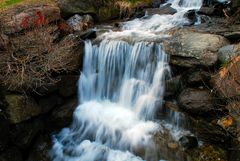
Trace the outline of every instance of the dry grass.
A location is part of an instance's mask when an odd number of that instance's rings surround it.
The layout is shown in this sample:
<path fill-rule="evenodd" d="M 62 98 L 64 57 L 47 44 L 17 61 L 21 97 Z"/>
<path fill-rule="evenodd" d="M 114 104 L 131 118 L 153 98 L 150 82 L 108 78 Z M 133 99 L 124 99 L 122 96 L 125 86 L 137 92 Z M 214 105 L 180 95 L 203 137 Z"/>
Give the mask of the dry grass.
<path fill-rule="evenodd" d="M 137 9 L 150 4 L 151 2 L 151 0 L 119 0 L 115 2 L 115 6 L 119 8 L 120 8 L 120 15 L 124 17 L 126 17 L 132 15 Z"/>
<path fill-rule="evenodd" d="M 5 51 L 0 51 L 0 83 L 6 86 L 10 89 L 32 89 L 49 84 L 54 84 L 57 80 L 52 75 L 52 73 L 70 72 L 79 69 L 80 63 L 80 54 L 76 55 L 75 49 L 78 49 L 77 43 L 68 37 L 55 45 L 54 41 L 55 37 L 54 33 L 57 31 L 57 26 L 50 26 L 46 27 L 42 27 L 36 28 L 31 31 L 27 32 L 22 35 L 10 38 L 10 42 Z"/>

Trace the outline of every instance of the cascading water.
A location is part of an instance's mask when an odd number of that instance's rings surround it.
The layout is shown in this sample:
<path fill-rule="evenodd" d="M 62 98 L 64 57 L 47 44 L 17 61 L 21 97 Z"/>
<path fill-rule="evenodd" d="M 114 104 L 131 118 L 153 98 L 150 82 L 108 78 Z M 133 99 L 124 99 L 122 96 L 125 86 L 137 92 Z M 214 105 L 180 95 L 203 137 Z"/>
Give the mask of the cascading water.
<path fill-rule="evenodd" d="M 147 32 L 146 35 L 157 36 L 150 31 L 152 30 L 156 31 L 165 30 L 182 23 L 182 19 L 177 19 L 172 15 L 170 20 L 167 15 L 154 24 L 149 24 L 143 28 L 139 27 L 145 20 L 134 20 L 126 23 L 124 28 L 129 29 L 128 31 L 108 33 L 104 35 L 99 45 L 94 45 L 89 41 L 85 41 L 85 53 L 83 69 L 79 82 L 80 104 L 75 111 L 72 126 L 64 129 L 58 135 L 54 136 L 54 145 L 51 154 L 53 161 L 139 161 L 144 160 L 155 161 L 160 159 L 154 140 L 154 135 L 162 130 L 161 125 L 154 121 L 155 115 L 161 106 L 163 101 L 164 87 L 165 79 L 170 78 L 170 70 L 168 64 L 168 57 L 159 43 L 143 41 L 144 38 L 137 41 L 126 42 L 118 39 L 118 35 L 133 37 L 136 28 L 141 31 Z M 188 8 L 190 3 L 183 2 Z M 172 124 L 179 124 L 175 119 Z M 201 2 L 201 0 L 194 0 L 191 2 Z M 159 28 L 163 23 L 165 26 Z M 166 18 L 166 22 L 161 21 Z M 195 5 L 199 3 L 191 3 Z M 148 20 L 150 22 L 152 18 Z"/>

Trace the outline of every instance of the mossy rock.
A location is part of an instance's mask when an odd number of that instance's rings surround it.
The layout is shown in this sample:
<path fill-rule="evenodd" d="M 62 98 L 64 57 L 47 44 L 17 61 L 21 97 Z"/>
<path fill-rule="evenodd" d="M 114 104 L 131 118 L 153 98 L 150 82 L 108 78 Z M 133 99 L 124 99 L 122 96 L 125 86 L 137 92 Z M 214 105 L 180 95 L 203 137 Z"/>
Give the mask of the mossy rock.
<path fill-rule="evenodd" d="M 27 97 L 26 96 L 13 94 L 14 95 L 6 95 L 5 98 L 8 105 L 6 111 L 9 116 L 9 119 L 11 123 L 19 123 L 25 120 L 27 120 L 34 116 L 35 116 L 41 113 L 41 109 L 34 100 L 33 98 Z"/>

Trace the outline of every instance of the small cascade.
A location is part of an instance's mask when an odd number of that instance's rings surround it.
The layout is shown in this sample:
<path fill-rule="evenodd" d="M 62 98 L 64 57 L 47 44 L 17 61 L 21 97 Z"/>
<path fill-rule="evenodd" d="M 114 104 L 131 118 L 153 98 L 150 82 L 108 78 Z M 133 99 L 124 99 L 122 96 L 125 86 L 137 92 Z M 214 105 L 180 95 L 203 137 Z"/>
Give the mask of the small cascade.
<path fill-rule="evenodd" d="M 149 39 L 156 40 L 164 36 L 156 33 L 160 31 L 164 31 L 176 26 L 184 24 L 186 20 L 183 17 L 183 11 L 179 11 L 176 15 L 155 15 L 148 19 L 138 19 L 124 23 L 123 31 L 119 32 L 110 32 L 102 35 L 100 43 L 96 45 L 89 41 L 85 41 L 85 52 L 83 70 L 78 84 L 79 92 L 79 104 L 74 113 L 73 122 L 71 126 L 62 130 L 59 134 L 54 136 L 54 145 L 52 149 L 51 154 L 53 161 L 141 161 L 145 160 L 150 161 L 156 161 L 164 158 L 159 153 L 157 145 L 154 137 L 160 133 L 165 129 L 172 130 L 173 136 L 180 131 L 181 125 L 181 114 L 172 111 L 168 111 L 168 118 L 161 120 L 156 120 L 156 115 L 162 108 L 163 101 L 165 80 L 170 78 L 171 74 L 168 62 L 168 57 L 159 41 L 148 41 Z M 194 0 L 190 2 L 182 1 L 182 6 L 187 7 L 196 7 L 201 4 L 201 0 Z M 173 5 L 178 0 L 174 0 Z M 135 33 L 141 33 L 140 36 Z"/>
<path fill-rule="evenodd" d="M 168 58 L 162 49 L 161 44 L 156 44 L 152 42 L 140 42 L 132 44 L 122 41 L 110 41 L 106 40 L 101 42 L 99 46 L 93 45 L 88 40 L 85 45 L 85 55 L 83 71 L 79 82 L 80 100 L 81 103 L 74 113 L 74 121 L 71 128 L 63 130 L 56 140 L 54 150 L 59 152 L 54 156 L 55 160 L 69 160 L 69 157 L 82 158 L 87 161 L 92 161 L 84 158 L 89 150 L 97 155 L 91 160 L 99 160 L 97 154 L 101 148 L 108 148 L 111 152 L 102 156 L 105 160 L 112 160 L 106 158 L 110 157 L 112 152 L 117 153 L 116 149 L 123 151 L 128 151 L 125 157 L 132 157 L 129 152 L 135 152 L 141 149 L 148 155 L 146 149 L 154 145 L 152 139 L 152 135 L 160 128 L 158 124 L 152 121 L 158 108 L 161 107 L 164 89 L 164 80 L 170 76 L 170 70 L 168 64 Z M 82 146 L 90 146 L 83 152 Z"/>

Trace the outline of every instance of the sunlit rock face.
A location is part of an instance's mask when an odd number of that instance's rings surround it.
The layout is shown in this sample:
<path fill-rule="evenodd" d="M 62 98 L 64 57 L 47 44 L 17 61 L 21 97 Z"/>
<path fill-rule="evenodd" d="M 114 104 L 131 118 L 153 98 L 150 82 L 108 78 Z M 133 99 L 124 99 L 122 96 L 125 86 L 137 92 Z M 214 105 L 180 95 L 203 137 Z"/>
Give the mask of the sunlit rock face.
<path fill-rule="evenodd" d="M 165 80 L 171 77 L 168 61 L 168 57 L 163 48 L 161 43 L 152 41 L 147 41 L 148 36 L 158 39 L 164 37 L 163 35 L 157 35 L 156 32 L 167 30 L 175 26 L 181 25 L 186 22 L 183 16 L 188 8 L 197 8 L 201 6 L 201 1 L 195 0 L 190 3 L 183 2 L 177 9 L 179 12 L 175 15 L 168 15 L 160 17 L 156 15 L 148 19 L 139 19 L 128 22 L 124 25 L 122 32 L 112 32 L 102 35 L 99 45 L 95 45 L 88 41 L 85 42 L 85 54 L 83 68 L 79 82 L 79 105 L 75 111 L 72 126 L 64 129 L 58 135 L 54 136 L 54 145 L 51 152 L 53 161 L 143 161 L 141 160 L 155 161 L 161 159 L 161 157 L 155 146 L 154 136 L 163 130 L 163 126 L 158 123 L 154 120 L 157 112 L 162 108 Z M 168 124 L 164 128 L 170 128 L 177 124 L 179 116 L 173 114 L 173 120 L 167 119 Z M 140 36 L 135 33 L 142 33 Z"/>

